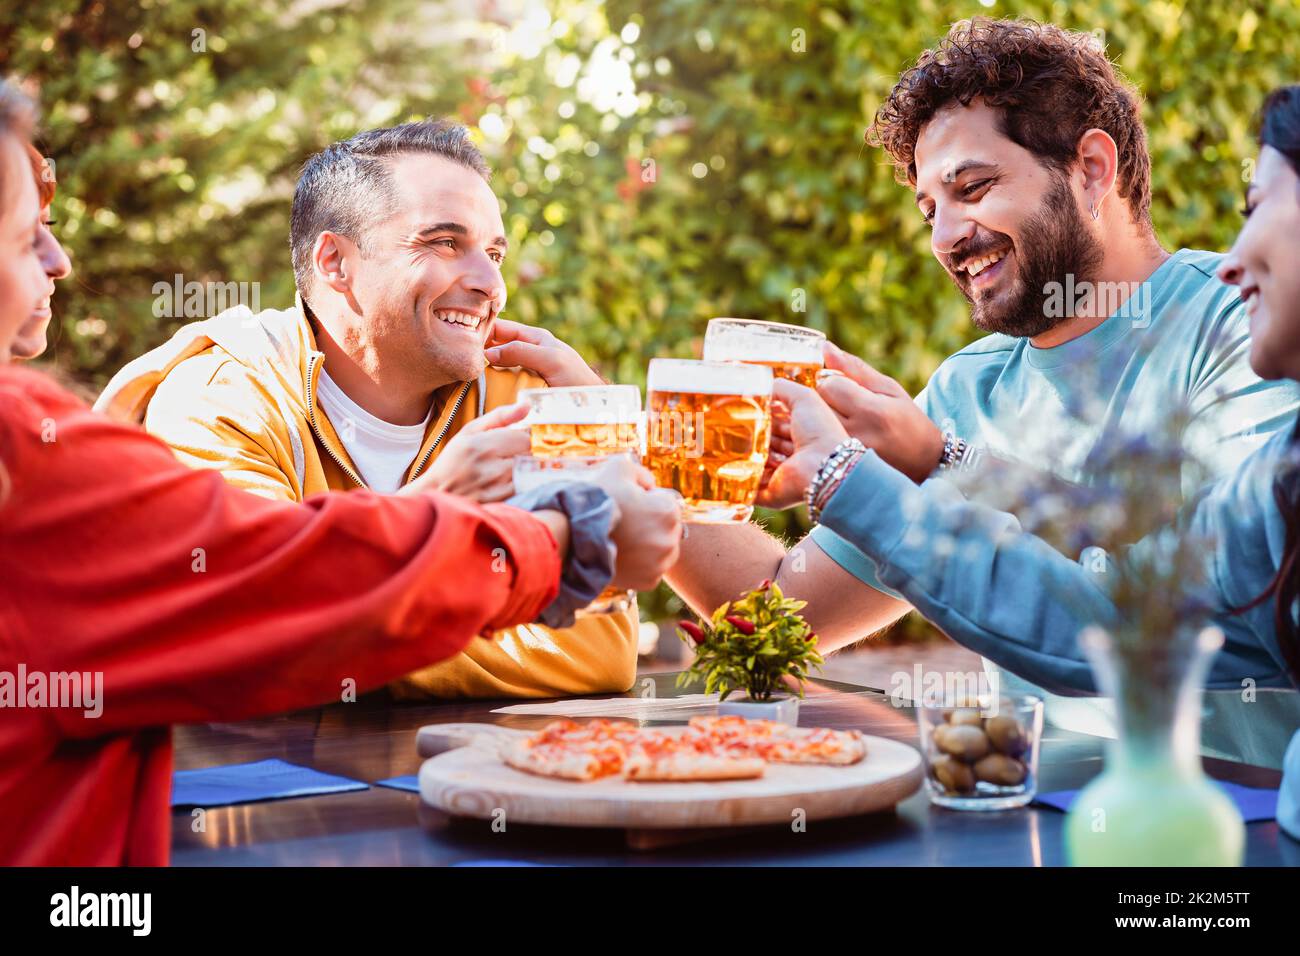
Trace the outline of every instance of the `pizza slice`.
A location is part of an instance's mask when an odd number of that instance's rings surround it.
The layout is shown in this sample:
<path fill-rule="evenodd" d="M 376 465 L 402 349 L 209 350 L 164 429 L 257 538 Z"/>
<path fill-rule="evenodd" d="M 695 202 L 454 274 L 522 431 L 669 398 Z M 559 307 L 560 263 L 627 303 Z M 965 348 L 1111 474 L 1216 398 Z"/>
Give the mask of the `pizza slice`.
<path fill-rule="evenodd" d="M 766 720 L 751 720 L 733 715 L 713 717 L 696 717 L 689 722 L 690 731 L 714 741 L 731 752 L 751 754 L 776 763 L 847 765 L 855 764 L 866 757 L 865 736 L 856 730 L 841 731 L 824 728 L 801 728 Z"/>
<path fill-rule="evenodd" d="M 764 758 L 773 762 L 797 764 L 822 764 L 844 766 L 858 763 L 867 756 L 865 736 L 856 730 L 841 731 L 824 728 L 791 728 L 792 733 L 767 740 L 759 748 Z"/>
<path fill-rule="evenodd" d="M 768 720 L 750 719 L 736 715 L 721 715 L 709 717 L 695 717 L 690 719 L 688 726 L 690 730 L 721 742 L 736 741 L 752 741 L 771 738 L 782 734 L 791 728 L 787 725 Z"/>
<path fill-rule="evenodd" d="M 567 718 L 560 718 L 549 723 L 530 739 L 540 743 L 564 743 L 573 744 L 597 741 L 628 741 L 635 737 L 639 730 L 638 726 L 630 722 L 602 719 L 597 719 L 582 724 Z"/>
<path fill-rule="evenodd" d="M 626 779 L 639 782 L 704 781 L 750 779 L 762 776 L 767 763 L 758 756 L 732 753 L 703 738 L 687 734 L 670 734 L 646 730 L 632 745 L 624 763 L 623 773 Z"/>
<path fill-rule="evenodd" d="M 551 722 L 533 736 L 506 745 L 500 751 L 503 762 L 516 769 L 543 776 L 582 781 L 589 781 L 621 773 L 629 742 L 635 734 L 637 727 L 629 722 L 601 720 L 583 724 L 567 719 L 559 719 Z"/>
<path fill-rule="evenodd" d="M 627 750 L 625 746 L 614 742 L 541 742 L 531 738 L 506 745 L 501 751 L 502 760 L 513 768 L 537 775 L 586 782 L 618 774 L 623 771 Z"/>
<path fill-rule="evenodd" d="M 823 728 L 800 728 L 765 720 L 748 720 L 739 716 L 695 717 L 681 734 L 641 728 L 631 722 L 600 719 L 581 724 L 567 719 L 553 721 L 533 736 L 510 744 L 500 750 L 503 761 L 511 767 L 537 775 L 584 782 L 620 775 L 630 781 L 692 781 L 749 779 L 762 776 L 767 763 L 850 765 L 866 757 L 865 737 L 857 731 L 840 731 Z"/>

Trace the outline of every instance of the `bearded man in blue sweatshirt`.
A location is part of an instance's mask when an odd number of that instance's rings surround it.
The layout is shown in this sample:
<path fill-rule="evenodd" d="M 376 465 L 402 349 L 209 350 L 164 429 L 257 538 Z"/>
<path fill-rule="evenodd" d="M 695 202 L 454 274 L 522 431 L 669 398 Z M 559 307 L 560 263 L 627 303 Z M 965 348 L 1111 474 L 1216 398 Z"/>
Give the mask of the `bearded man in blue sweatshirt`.
<path fill-rule="evenodd" d="M 893 468 L 919 483 L 944 467 L 986 452 L 1069 481 L 1088 482 L 1087 462 L 1101 434 L 1165 428 L 1171 409 L 1189 408 L 1193 418 L 1183 437 L 1190 456 L 1210 469 L 1187 476 L 1183 494 L 1191 496 L 1202 480 L 1227 474 L 1295 418 L 1300 392 L 1293 381 L 1264 382 L 1249 368 L 1249 324 L 1237 291 L 1214 277 L 1220 255 L 1187 249 L 1169 252 L 1160 245 L 1151 218 L 1150 162 L 1137 92 L 1120 77 L 1091 36 L 1027 22 L 979 19 L 956 23 L 944 40 L 905 72 L 878 113 L 869 138 L 887 150 L 931 231 L 932 252 L 969 303 L 975 325 L 990 334 L 945 361 L 915 401 L 897 383 L 830 345 L 826 363 L 866 388 L 821 389 L 847 429 Z M 826 650 L 835 650 L 889 625 L 912 608 L 902 593 L 879 580 L 873 560 L 828 527 L 818 527 L 792 551 L 755 525 L 693 527 L 669 581 L 693 609 L 703 614 L 767 577 L 808 604 L 805 614 Z M 1269 694 L 1247 703 L 1240 693 L 1210 694 L 1203 742 L 1208 753 L 1277 767 L 1300 714 L 1296 693 Z M 1107 734 L 1113 728 L 1107 702 L 1050 695 L 1046 696 L 1048 722 L 1071 729 Z M 1007 690 L 1033 690 L 1035 685 L 1003 671 L 1000 685 Z M 791 450 L 786 439 L 774 438 L 776 457 Z"/>

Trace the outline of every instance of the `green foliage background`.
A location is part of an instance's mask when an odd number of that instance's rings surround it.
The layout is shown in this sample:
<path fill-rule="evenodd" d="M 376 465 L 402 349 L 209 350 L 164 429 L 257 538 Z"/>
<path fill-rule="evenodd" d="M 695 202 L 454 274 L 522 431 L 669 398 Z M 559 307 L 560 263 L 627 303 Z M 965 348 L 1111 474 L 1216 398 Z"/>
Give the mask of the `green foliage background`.
<path fill-rule="evenodd" d="M 282 306 L 292 299 L 286 227 L 295 172 L 310 151 L 364 128 L 432 114 L 457 116 L 478 130 L 506 207 L 513 252 L 507 268 L 512 318 L 546 325 L 592 359 L 609 378 L 641 383 L 649 356 L 695 354 L 708 317 L 734 315 L 805 322 L 917 390 L 942 359 L 974 337 L 963 303 L 929 253 L 927 230 L 883 156 L 863 145 L 863 131 L 900 71 L 962 16 L 1022 15 L 1100 34 L 1111 57 L 1145 93 L 1154 175 L 1154 221 L 1165 245 L 1224 248 L 1236 230 L 1255 111 L 1268 89 L 1299 78 L 1295 58 L 1300 15 L 1298 0 L 1250 0 L 1228 4 L 1158 0 L 984 3 L 967 0 L 774 0 L 704 3 L 693 0 L 484 0 L 476 4 L 389 0 L 283 5 L 257 0 L 45 0 L 0 9 L 0 72 L 24 78 L 44 105 L 44 151 L 55 161 L 60 187 L 53 213 L 77 272 L 56 294 L 51 362 L 91 387 L 181 323 L 153 317 L 153 283 L 173 280 L 259 281 L 263 306 Z M 609 103 L 621 80 L 636 90 Z"/>

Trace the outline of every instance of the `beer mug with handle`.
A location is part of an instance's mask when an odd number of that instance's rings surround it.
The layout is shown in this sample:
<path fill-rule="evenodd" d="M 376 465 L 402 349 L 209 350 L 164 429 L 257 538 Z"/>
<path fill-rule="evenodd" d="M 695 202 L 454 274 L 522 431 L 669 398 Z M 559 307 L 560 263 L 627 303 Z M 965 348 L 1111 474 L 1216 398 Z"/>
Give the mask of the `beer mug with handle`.
<path fill-rule="evenodd" d="M 659 486 L 675 490 L 683 497 L 683 520 L 698 523 L 740 523 L 750 518 L 768 453 L 771 431 L 772 369 L 764 365 L 654 358 L 649 365 L 647 387 L 647 428 L 645 463 Z"/>
<path fill-rule="evenodd" d="M 641 454 L 641 391 L 635 385 L 602 385 L 528 389 L 520 390 L 518 399 L 528 405 L 529 411 L 522 424 L 530 430 L 530 454 L 539 458 L 595 456 L 622 453 Z"/>
<path fill-rule="evenodd" d="M 800 326 L 765 321 L 729 318 L 714 318 L 708 323 L 703 349 L 703 358 L 707 361 L 737 361 L 769 366 L 776 376 L 788 379 L 811 388 L 815 387 L 817 374 L 824 367 L 824 346 L 827 338 L 822 332 Z"/>
<path fill-rule="evenodd" d="M 520 425 L 529 429 L 531 455 L 515 458 L 513 473 L 515 493 L 521 493 L 546 482 L 558 480 L 581 480 L 584 470 L 602 465 L 614 455 L 627 454 L 639 461 L 642 447 L 641 404 L 640 390 L 630 384 L 529 389 L 521 390 L 518 399 L 528 405 L 529 413 Z M 624 611 L 635 601 L 635 592 L 608 587 L 592 604 L 578 612 L 578 616 Z"/>

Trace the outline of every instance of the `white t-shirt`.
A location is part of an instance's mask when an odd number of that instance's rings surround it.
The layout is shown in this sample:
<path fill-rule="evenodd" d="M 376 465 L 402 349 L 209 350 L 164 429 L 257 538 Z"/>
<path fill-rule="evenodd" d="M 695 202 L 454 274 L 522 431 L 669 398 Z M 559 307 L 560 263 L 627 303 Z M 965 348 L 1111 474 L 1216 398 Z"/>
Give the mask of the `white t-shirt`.
<path fill-rule="evenodd" d="M 401 487 L 406 473 L 422 446 L 432 407 L 424 422 L 414 425 L 395 425 L 377 418 L 355 403 L 328 375 L 322 367 L 317 392 L 321 406 L 330 420 L 367 486 L 377 492 L 390 493 Z"/>

